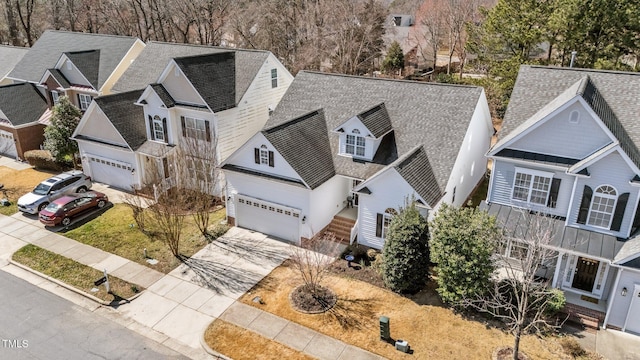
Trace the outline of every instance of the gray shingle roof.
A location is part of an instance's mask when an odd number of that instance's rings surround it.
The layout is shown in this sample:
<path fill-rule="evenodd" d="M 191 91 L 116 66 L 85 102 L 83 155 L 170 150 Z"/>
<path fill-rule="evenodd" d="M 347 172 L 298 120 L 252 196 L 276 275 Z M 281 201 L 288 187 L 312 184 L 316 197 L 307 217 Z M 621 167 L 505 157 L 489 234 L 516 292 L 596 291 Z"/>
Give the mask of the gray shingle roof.
<path fill-rule="evenodd" d="M 622 148 L 632 159 L 636 164 L 640 166 L 640 153 L 637 147 L 640 143 L 640 122 L 637 117 L 640 112 L 640 103 L 637 98 L 640 93 L 640 73 L 633 73 L 587 69 L 532 66 L 523 65 L 520 69 L 505 117 L 500 136 L 502 138 L 497 145 L 504 143 L 503 139 L 512 137 L 527 126 L 537 112 L 549 107 L 550 102 L 555 104 L 559 102 L 556 98 L 560 98 L 568 100 L 567 96 L 581 95 L 619 140 Z"/>
<path fill-rule="evenodd" d="M 415 146 L 422 145 L 439 188 L 443 192 L 473 114 L 483 90 L 478 87 L 380 79 L 300 71 L 267 123 L 265 128 L 269 129 L 322 108 L 327 129 L 336 129 L 350 118 L 384 103 L 393 130 L 384 137 L 372 163 L 338 155 L 339 134 L 332 132 L 328 134 L 332 159 L 323 158 L 308 162 L 309 158 L 295 158 L 301 163 L 291 165 L 297 168 L 314 167 L 321 159 L 323 167 L 329 167 L 332 160 L 336 174 L 362 179 L 366 179 L 404 155 L 414 150 Z M 305 140 L 298 139 L 287 144 L 291 152 L 302 152 L 309 148 Z"/>
<path fill-rule="evenodd" d="M 88 51 L 68 52 L 64 53 L 85 77 L 93 87 L 97 90 L 99 89 L 98 84 L 99 71 L 100 59 L 100 50 L 86 50 Z"/>
<path fill-rule="evenodd" d="M 229 51 L 218 53 L 176 58 L 174 60 L 191 83 L 213 112 L 222 111 L 236 106 L 235 85 L 235 77 L 236 73 L 235 62 L 235 52 Z"/>
<path fill-rule="evenodd" d="M 12 46 L 0 45 L 0 80 L 5 77 L 24 56 L 28 52 L 28 48 Z"/>
<path fill-rule="evenodd" d="M 313 190 L 335 175 L 335 170 L 333 165 L 331 149 L 329 145 L 328 131 L 323 110 L 316 110 L 290 121 L 266 129 L 261 132 L 302 178 L 305 183 Z M 305 146 L 292 146 L 292 144 L 303 142 Z"/>
<path fill-rule="evenodd" d="M 92 50 L 100 50 L 100 58 L 97 88 L 101 88 L 123 58 L 138 38 L 133 37 L 71 32 L 47 30 L 40 37 L 28 52 L 9 74 L 10 78 L 33 82 L 38 82 L 44 74 L 45 70 L 54 66 L 63 52 L 70 52 Z"/>
<path fill-rule="evenodd" d="M 193 45 L 157 42 L 149 42 L 142 52 L 125 72 L 114 86 L 112 91 L 125 91 L 143 89 L 148 85 L 157 82 L 159 77 L 166 67 L 170 60 L 174 58 L 234 51 L 236 53 L 235 100 L 237 105 L 269 55 L 268 51 L 233 49 L 200 45 Z"/>
<path fill-rule="evenodd" d="M 53 68 L 51 69 L 47 69 L 51 75 L 55 80 L 62 88 L 66 89 L 70 87 L 70 83 L 69 82 L 64 75 L 57 69 Z"/>
<path fill-rule="evenodd" d="M 123 137 L 132 150 L 137 150 L 146 140 L 146 125 L 142 106 L 133 105 L 142 94 L 142 90 L 137 90 L 128 92 L 99 97 L 95 98 L 96 103 L 104 113 L 113 125 Z"/>
<path fill-rule="evenodd" d="M 434 176 L 429 159 L 422 145 L 396 161 L 393 166 L 398 172 L 417 193 L 421 197 L 426 201 L 429 206 L 434 207 L 444 194 L 438 185 L 438 183 Z"/>
<path fill-rule="evenodd" d="M 0 86 L 0 110 L 4 113 L 7 118 L 1 120 L 7 120 L 14 126 L 24 125 L 37 122 L 47 109 L 47 102 L 35 85 L 31 83 L 21 83 L 3 86 Z"/>
<path fill-rule="evenodd" d="M 162 84 L 151 84 L 151 86 L 156 93 L 167 108 L 175 107 L 176 103 L 173 98 Z"/>
<path fill-rule="evenodd" d="M 392 130 L 391 120 L 390 119 L 384 103 L 382 103 L 358 115 L 358 117 L 361 121 L 373 135 L 376 139 L 388 132 Z"/>

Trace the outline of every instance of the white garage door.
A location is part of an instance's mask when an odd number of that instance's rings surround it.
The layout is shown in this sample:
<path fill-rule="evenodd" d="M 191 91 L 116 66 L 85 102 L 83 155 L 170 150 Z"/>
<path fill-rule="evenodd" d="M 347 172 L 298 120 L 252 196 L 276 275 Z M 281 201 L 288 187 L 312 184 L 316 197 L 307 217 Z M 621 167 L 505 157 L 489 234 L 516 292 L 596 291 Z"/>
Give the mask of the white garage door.
<path fill-rule="evenodd" d="M 300 210 L 285 206 L 241 195 L 236 195 L 236 201 L 235 205 L 236 213 L 236 221 L 238 226 L 250 229 L 291 242 L 298 243 L 300 238 L 299 234 Z"/>
<path fill-rule="evenodd" d="M 132 171 L 132 165 L 128 163 L 120 161 L 97 156 L 95 155 L 87 155 L 87 159 L 89 160 L 90 172 L 93 181 L 94 181 L 106 184 L 125 190 L 130 190 L 132 185 L 133 178 Z"/>
<path fill-rule="evenodd" d="M 0 130 L 0 155 L 9 157 L 14 158 L 18 155 L 17 154 L 15 143 L 12 133 Z"/>

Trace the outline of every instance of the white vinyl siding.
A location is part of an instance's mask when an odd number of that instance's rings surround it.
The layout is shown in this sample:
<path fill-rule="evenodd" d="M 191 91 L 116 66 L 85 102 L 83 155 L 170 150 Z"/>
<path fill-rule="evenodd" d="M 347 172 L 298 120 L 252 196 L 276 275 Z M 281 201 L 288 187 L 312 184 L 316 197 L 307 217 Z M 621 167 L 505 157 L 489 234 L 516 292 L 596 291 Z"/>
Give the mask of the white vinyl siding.
<path fill-rule="evenodd" d="M 597 188 L 593 196 L 587 222 L 588 225 L 609 229 L 611 224 L 616 204 L 617 195 L 616 191 L 612 187 L 604 185 Z"/>
<path fill-rule="evenodd" d="M 524 168 L 516 168 L 513 186 L 512 199 L 518 201 L 530 203 L 539 205 L 546 206 L 549 194 L 553 174 L 551 173 L 532 170 Z"/>

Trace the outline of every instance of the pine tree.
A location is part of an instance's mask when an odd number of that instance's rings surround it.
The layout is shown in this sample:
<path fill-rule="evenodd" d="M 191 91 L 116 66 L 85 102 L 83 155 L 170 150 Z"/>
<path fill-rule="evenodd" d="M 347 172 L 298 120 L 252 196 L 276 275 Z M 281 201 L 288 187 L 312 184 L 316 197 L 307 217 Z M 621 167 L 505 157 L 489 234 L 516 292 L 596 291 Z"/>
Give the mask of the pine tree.
<path fill-rule="evenodd" d="M 388 73 L 393 73 L 404 68 L 404 57 L 402 49 L 400 45 L 397 41 L 394 41 L 387 50 L 387 54 L 383 62 L 382 67 L 383 70 Z"/>
<path fill-rule="evenodd" d="M 69 101 L 68 97 L 63 96 L 59 98 L 58 104 L 54 106 L 50 125 L 45 128 L 44 137 L 45 135 L 44 148 L 50 152 L 57 162 L 64 162 L 72 160 L 74 155 L 78 152 L 78 147 L 76 142 L 70 139 L 78 124 L 82 115 L 81 111 Z"/>

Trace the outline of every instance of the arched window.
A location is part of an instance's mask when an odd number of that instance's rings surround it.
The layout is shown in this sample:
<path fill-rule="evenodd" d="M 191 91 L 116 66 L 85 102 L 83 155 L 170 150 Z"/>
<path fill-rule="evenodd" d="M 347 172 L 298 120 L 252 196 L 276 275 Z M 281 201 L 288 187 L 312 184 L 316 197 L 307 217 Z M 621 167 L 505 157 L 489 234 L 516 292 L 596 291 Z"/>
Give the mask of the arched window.
<path fill-rule="evenodd" d="M 266 145 L 261 145 L 260 150 L 260 163 L 263 164 L 269 164 L 269 158 L 268 149 Z"/>
<path fill-rule="evenodd" d="M 609 229 L 615 208 L 617 197 L 617 192 L 612 186 L 606 185 L 602 185 L 595 190 L 589 213 L 587 224 L 593 226 Z"/>
<path fill-rule="evenodd" d="M 577 124 L 578 123 L 580 119 L 580 115 L 579 111 L 575 110 L 570 113 L 569 123 Z"/>
<path fill-rule="evenodd" d="M 349 154 L 362 157 L 365 156 L 365 137 L 360 136 L 360 132 L 358 129 L 354 129 L 351 134 L 346 134 L 346 143 L 345 152 Z"/>
<path fill-rule="evenodd" d="M 153 130 L 154 139 L 158 140 L 159 141 L 167 141 L 164 137 L 164 126 L 162 119 L 157 115 L 156 114 L 153 118 L 153 125 L 152 132 Z"/>

